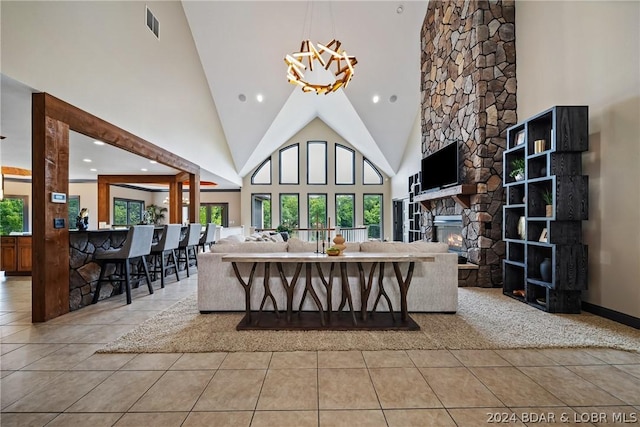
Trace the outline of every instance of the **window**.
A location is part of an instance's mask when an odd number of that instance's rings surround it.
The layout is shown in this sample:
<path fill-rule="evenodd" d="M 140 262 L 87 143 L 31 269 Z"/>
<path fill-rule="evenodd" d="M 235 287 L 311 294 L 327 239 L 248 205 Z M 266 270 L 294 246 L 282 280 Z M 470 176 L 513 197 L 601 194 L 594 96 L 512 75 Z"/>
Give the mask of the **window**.
<path fill-rule="evenodd" d="M 288 227 L 293 229 L 299 227 L 299 194 L 290 194 L 280 193 L 280 224 Z"/>
<path fill-rule="evenodd" d="M 272 228 L 271 209 L 271 194 L 252 194 L 252 214 L 251 225 L 257 229 L 268 229 Z"/>
<path fill-rule="evenodd" d="M 76 229 L 76 219 L 80 212 L 80 196 L 76 195 L 72 195 L 68 197 L 68 223 L 67 225 L 69 229 Z"/>
<path fill-rule="evenodd" d="M 319 228 L 325 228 L 327 224 L 327 194 L 308 194 L 308 228 L 315 228 L 316 226 Z"/>
<path fill-rule="evenodd" d="M 28 232 L 28 196 L 10 195 L 6 195 L 2 201 L 0 201 L 0 234 L 9 234 L 12 232 Z"/>
<path fill-rule="evenodd" d="M 297 143 L 280 150 L 279 155 L 280 161 L 279 165 L 280 175 L 280 184 L 299 184 L 299 147 Z"/>
<path fill-rule="evenodd" d="M 307 143 L 307 183 L 313 185 L 327 185 L 327 151 L 326 142 L 316 141 L 311 141 Z"/>
<path fill-rule="evenodd" d="M 382 194 L 365 194 L 363 200 L 363 211 L 364 225 L 368 226 L 368 238 L 373 239 L 382 239 Z"/>
<path fill-rule="evenodd" d="M 335 183 L 338 185 L 351 185 L 355 184 L 355 152 L 352 150 L 342 145 L 336 144 L 335 147 Z"/>
<path fill-rule="evenodd" d="M 272 170 L 271 165 L 271 158 L 268 158 L 258 167 L 254 173 L 251 178 L 251 183 L 260 185 L 264 184 L 268 185 L 271 184 L 271 174 Z"/>
<path fill-rule="evenodd" d="M 336 194 L 336 227 L 354 227 L 355 221 L 355 198 L 354 194 Z"/>
<path fill-rule="evenodd" d="M 142 214 L 145 209 L 145 205 L 144 201 L 138 200 L 123 199 L 119 198 L 114 198 L 113 211 L 113 225 L 138 225 L 142 220 Z"/>
<path fill-rule="evenodd" d="M 206 203 L 200 205 L 199 220 L 200 224 L 205 225 L 203 224 L 214 223 L 221 226 L 228 227 L 228 203 Z"/>
<path fill-rule="evenodd" d="M 363 184 L 368 185 L 377 185 L 383 183 L 383 179 L 380 173 L 370 161 L 365 158 L 363 160 Z"/>

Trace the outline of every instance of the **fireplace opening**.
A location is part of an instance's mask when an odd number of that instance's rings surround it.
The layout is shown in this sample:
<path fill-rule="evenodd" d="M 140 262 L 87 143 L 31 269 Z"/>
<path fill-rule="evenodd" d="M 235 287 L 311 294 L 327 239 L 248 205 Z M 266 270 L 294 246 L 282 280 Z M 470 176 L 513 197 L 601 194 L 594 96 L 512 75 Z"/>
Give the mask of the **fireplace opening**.
<path fill-rule="evenodd" d="M 436 216 L 433 221 L 435 241 L 439 242 L 448 243 L 449 251 L 459 254 L 459 262 L 466 262 L 467 254 L 467 249 L 462 234 L 463 223 L 462 220 L 462 216 Z"/>

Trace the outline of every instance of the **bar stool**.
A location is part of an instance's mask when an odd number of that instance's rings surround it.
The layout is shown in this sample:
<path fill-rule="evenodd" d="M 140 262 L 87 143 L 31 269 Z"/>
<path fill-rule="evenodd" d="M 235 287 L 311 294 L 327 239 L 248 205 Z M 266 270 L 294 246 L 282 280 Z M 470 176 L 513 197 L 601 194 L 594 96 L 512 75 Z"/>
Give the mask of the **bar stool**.
<path fill-rule="evenodd" d="M 124 245 L 119 249 L 96 252 L 93 259 L 100 265 L 101 270 L 92 302 L 93 304 L 97 303 L 100 294 L 101 284 L 104 281 L 116 281 L 120 283 L 120 289 L 122 286 L 123 279 L 126 284 L 126 298 L 127 304 L 131 304 L 131 281 L 130 261 L 139 258 L 141 258 L 145 276 L 150 294 L 154 294 L 145 257 L 150 254 L 154 230 L 154 225 L 139 225 L 130 227 Z M 117 266 L 123 266 L 125 278 L 113 279 L 104 278 L 107 264 L 114 264 Z M 134 276 L 143 276 L 139 273 Z"/>
<path fill-rule="evenodd" d="M 179 243 L 178 252 L 178 263 L 185 260 L 185 266 L 187 277 L 189 277 L 189 259 L 195 259 L 195 265 L 197 269 L 197 249 L 200 238 L 201 223 L 191 223 L 188 227 L 185 235 Z M 189 257 L 190 250 L 193 254 L 193 258 Z M 185 257 L 181 257 L 183 253 Z"/>
<path fill-rule="evenodd" d="M 205 251 L 205 247 L 207 244 L 210 248 L 215 241 L 215 234 L 217 225 L 214 223 L 207 223 L 206 229 L 204 233 L 200 238 L 198 246 L 201 247 L 203 252 Z"/>
<path fill-rule="evenodd" d="M 155 273 L 161 272 L 161 288 L 165 288 L 165 278 L 167 269 L 173 266 L 175 269 L 176 280 L 179 281 L 178 270 L 178 264 L 175 251 L 178 247 L 180 240 L 181 228 L 181 224 L 169 224 L 164 226 L 162 237 L 160 238 L 159 242 L 151 247 L 151 255 L 153 258 L 153 269 L 150 273 L 154 273 L 154 281 L 155 279 Z M 165 256 L 170 253 L 173 264 L 168 264 L 165 260 Z"/>

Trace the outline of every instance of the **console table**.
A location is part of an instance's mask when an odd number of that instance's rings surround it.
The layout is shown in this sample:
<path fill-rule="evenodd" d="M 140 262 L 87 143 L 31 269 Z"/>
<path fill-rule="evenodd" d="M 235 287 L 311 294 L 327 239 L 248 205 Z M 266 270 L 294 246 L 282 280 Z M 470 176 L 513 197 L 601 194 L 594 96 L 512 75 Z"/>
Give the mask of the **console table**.
<path fill-rule="evenodd" d="M 284 253 L 247 253 L 229 254 L 222 256 L 222 262 L 231 262 L 236 276 L 245 291 L 245 316 L 237 326 L 237 330 L 256 329 L 281 329 L 302 330 L 321 329 L 344 330 L 348 329 L 403 330 L 418 330 L 419 326 L 408 316 L 407 305 L 407 295 L 412 279 L 415 262 L 435 262 L 434 256 L 399 253 L 376 253 L 356 252 L 335 256 L 312 253 Z M 385 263 L 392 263 L 401 298 L 400 312 L 395 312 L 383 285 Z M 269 283 L 271 264 L 275 264 L 286 294 L 286 309 L 282 318 L 275 298 L 271 292 Z M 250 295 L 255 271 L 259 264 L 264 267 L 264 296 L 257 312 L 252 312 Z M 347 273 L 347 266 L 350 262 L 356 264 L 359 274 L 360 296 L 361 306 L 354 308 Z M 341 301 L 337 311 L 333 312 L 332 303 L 333 280 L 336 264 L 339 268 L 341 280 Z M 305 268 L 305 286 L 296 317 L 293 305 L 294 290 L 303 267 Z M 325 311 L 318 295 L 312 285 L 312 273 L 314 266 L 321 281 L 326 290 Z M 378 275 L 378 291 L 371 312 L 366 311 L 377 269 Z M 289 283 L 281 267 L 285 263 L 295 263 L 295 274 Z M 317 312 L 302 312 L 301 308 L 308 294 L 317 308 Z M 238 268 L 237 263 L 252 263 L 248 279 L 243 278 Z M 384 297 L 389 307 L 389 312 L 375 312 L 380 299 Z M 268 298 L 274 305 L 274 311 L 263 317 L 263 308 Z M 321 264 L 330 263 L 330 271 L 327 279 L 322 272 Z M 345 319 L 340 316 L 348 303 L 350 319 Z M 403 278 L 400 263 L 408 263 L 407 273 Z M 371 263 L 369 271 L 365 272 L 363 263 Z"/>

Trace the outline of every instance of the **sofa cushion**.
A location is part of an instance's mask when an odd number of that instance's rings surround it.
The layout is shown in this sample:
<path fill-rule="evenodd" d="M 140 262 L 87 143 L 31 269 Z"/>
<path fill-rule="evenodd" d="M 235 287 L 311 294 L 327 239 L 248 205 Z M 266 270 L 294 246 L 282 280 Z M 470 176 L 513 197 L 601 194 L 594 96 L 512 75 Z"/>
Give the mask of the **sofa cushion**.
<path fill-rule="evenodd" d="M 287 243 L 283 242 L 244 242 L 242 243 L 230 244 L 230 243 L 219 245 L 217 244 L 212 246 L 211 252 L 216 253 L 258 253 L 281 252 L 287 252 Z"/>
<path fill-rule="evenodd" d="M 288 244 L 288 252 L 298 253 L 302 253 L 315 252 L 318 247 L 322 251 L 322 246 L 321 242 L 317 245 L 316 242 L 309 242 L 303 241 L 297 238 L 289 238 L 287 242 Z M 326 247 L 326 241 L 325 244 Z"/>
<path fill-rule="evenodd" d="M 230 235 L 221 239 L 216 242 L 216 244 L 235 244 L 240 243 L 245 241 L 245 236 L 244 236 L 240 234 L 236 234 L 234 235 Z"/>
<path fill-rule="evenodd" d="M 404 242 L 362 242 L 360 245 L 360 252 L 384 252 L 419 253 L 444 253 L 448 252 L 448 245 L 445 243 L 429 242 L 425 242 L 419 241 L 421 242 L 402 243 Z"/>

